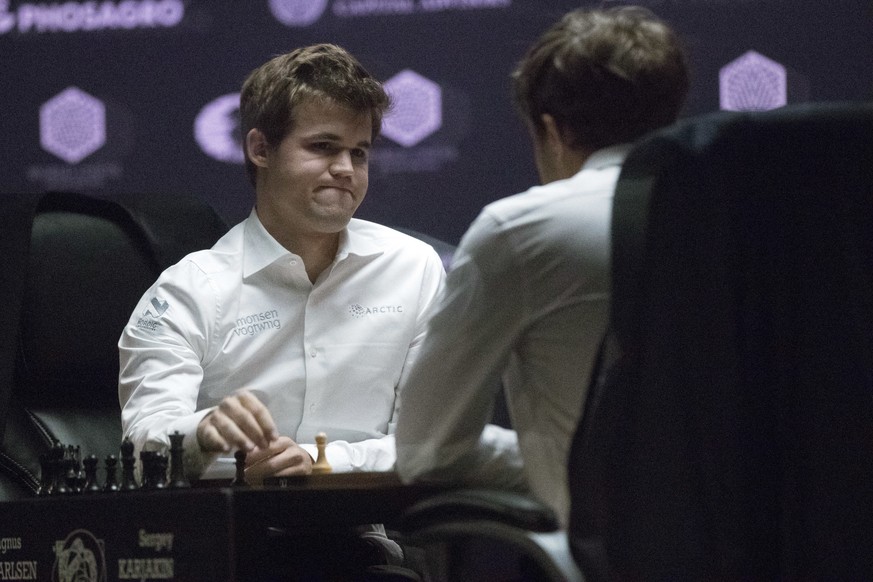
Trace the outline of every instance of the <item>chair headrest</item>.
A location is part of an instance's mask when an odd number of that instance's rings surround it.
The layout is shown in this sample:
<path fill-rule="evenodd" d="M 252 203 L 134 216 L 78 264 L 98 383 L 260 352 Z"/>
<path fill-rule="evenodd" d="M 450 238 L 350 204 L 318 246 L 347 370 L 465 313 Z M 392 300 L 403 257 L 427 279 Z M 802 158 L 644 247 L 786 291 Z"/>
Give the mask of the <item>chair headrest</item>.
<path fill-rule="evenodd" d="M 52 402 L 58 406 L 66 402 L 82 403 L 84 395 L 97 399 L 93 406 L 118 406 L 114 389 L 95 389 L 99 386 L 116 387 L 118 372 L 117 342 L 121 331 L 137 301 L 160 272 L 147 245 L 130 220 L 121 213 L 104 212 L 99 215 L 62 210 L 37 213 L 33 223 L 29 261 L 21 318 L 16 375 L 16 395 L 23 401 Z"/>

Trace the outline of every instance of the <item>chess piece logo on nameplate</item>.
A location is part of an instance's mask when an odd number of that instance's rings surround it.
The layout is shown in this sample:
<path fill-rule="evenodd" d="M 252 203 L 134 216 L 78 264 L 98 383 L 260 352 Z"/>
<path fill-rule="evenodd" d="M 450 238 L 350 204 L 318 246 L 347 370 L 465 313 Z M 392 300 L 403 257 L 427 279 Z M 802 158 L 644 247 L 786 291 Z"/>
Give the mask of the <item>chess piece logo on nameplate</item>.
<path fill-rule="evenodd" d="M 54 549 L 55 559 L 52 570 L 52 582 L 107 582 L 107 573 L 104 541 L 96 538 L 90 531 L 82 529 L 73 530 L 63 541 L 56 541 Z"/>

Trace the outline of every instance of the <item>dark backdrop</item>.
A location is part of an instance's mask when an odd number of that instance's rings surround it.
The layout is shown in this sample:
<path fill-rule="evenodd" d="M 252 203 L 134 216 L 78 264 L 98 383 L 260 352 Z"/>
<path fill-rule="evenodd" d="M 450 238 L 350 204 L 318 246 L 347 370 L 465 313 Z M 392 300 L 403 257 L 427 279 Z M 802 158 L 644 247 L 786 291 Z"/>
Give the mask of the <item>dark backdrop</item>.
<path fill-rule="evenodd" d="M 527 136 L 509 101 L 509 74 L 526 47 L 563 12 L 574 7 L 619 3 L 533 0 L 229 0 L 16 1 L 0 0 L 0 136 L 0 195 L 14 191 L 81 190 L 111 196 L 113 192 L 189 194 L 205 198 L 231 223 L 242 219 L 252 207 L 252 192 L 240 160 L 235 95 L 248 72 L 274 54 L 315 42 L 333 42 L 346 47 L 393 90 L 399 107 L 373 154 L 369 194 L 358 214 L 361 218 L 416 229 L 455 244 L 484 203 L 525 189 L 537 181 Z M 725 109 L 765 109 L 800 101 L 862 100 L 873 96 L 873 4 L 870 0 L 641 0 L 678 30 L 689 48 L 694 80 L 685 116 Z"/>

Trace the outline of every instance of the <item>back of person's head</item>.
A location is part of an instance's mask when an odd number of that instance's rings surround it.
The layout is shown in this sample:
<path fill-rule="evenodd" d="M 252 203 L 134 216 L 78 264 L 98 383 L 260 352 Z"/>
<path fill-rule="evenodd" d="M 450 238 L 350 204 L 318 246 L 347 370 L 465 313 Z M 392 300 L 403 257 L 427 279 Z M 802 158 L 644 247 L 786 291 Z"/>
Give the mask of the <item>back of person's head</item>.
<path fill-rule="evenodd" d="M 361 114 L 369 114 L 372 122 L 372 140 L 377 137 L 381 129 L 383 115 L 390 105 L 390 100 L 381 83 L 369 74 L 355 57 L 341 47 L 330 44 L 316 44 L 274 57 L 253 71 L 244 82 L 240 98 L 241 131 L 243 139 L 251 129 L 258 129 L 264 134 L 270 147 L 277 147 L 284 137 L 296 126 L 295 112 L 302 103 L 312 100 L 328 101 Z M 254 185 L 256 168 L 246 154 L 246 166 L 251 180 Z"/>
<path fill-rule="evenodd" d="M 540 136 L 543 132 L 542 115 L 549 114 L 554 118 L 564 140 L 574 148 L 597 149 L 616 144 L 633 141 L 646 133 L 675 121 L 684 103 L 689 84 L 689 74 L 684 51 L 676 34 L 649 10 L 637 7 L 618 7 L 609 9 L 578 9 L 570 12 L 543 34 L 522 59 L 513 75 L 514 100 L 518 109 Z"/>

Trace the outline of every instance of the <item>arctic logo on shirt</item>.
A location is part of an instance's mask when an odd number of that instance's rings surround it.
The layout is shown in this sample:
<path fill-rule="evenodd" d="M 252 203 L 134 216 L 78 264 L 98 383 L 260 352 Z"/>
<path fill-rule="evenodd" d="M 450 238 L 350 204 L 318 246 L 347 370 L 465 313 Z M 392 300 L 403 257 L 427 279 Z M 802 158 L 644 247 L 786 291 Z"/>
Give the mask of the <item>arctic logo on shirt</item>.
<path fill-rule="evenodd" d="M 239 317 L 236 321 L 236 326 L 232 333 L 237 336 L 253 336 L 263 331 L 281 328 L 281 323 L 277 310 L 271 310 Z"/>
<path fill-rule="evenodd" d="M 403 305 L 389 305 L 366 307 L 359 304 L 353 304 L 349 306 L 349 311 L 354 318 L 359 318 L 371 315 L 377 315 L 389 313 L 403 313 Z"/>

